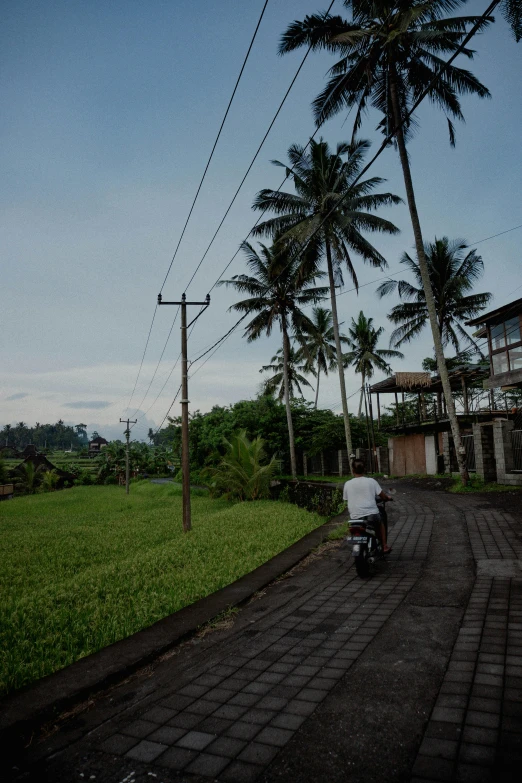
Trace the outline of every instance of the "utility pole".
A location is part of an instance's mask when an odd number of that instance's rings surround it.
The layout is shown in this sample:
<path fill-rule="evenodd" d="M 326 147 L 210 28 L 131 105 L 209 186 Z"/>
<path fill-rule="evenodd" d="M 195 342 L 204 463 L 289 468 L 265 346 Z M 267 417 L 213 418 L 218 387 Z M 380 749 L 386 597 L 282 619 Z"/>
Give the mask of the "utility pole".
<path fill-rule="evenodd" d="M 122 419 L 120 417 L 120 423 L 126 423 L 127 427 L 124 433 L 126 437 L 126 494 L 129 494 L 129 451 L 130 429 L 130 424 L 136 424 L 138 420 Z"/>
<path fill-rule="evenodd" d="M 191 528 L 190 482 L 189 440 L 188 383 L 188 363 L 187 330 L 199 317 L 210 304 L 210 297 L 208 293 L 205 302 L 187 302 L 185 292 L 180 302 L 163 302 L 161 292 L 158 296 L 158 305 L 178 305 L 181 309 L 181 343 L 182 365 L 182 397 L 181 401 L 182 409 L 182 460 L 183 530 L 187 533 Z M 187 306 L 202 306 L 201 312 L 187 325 Z"/>

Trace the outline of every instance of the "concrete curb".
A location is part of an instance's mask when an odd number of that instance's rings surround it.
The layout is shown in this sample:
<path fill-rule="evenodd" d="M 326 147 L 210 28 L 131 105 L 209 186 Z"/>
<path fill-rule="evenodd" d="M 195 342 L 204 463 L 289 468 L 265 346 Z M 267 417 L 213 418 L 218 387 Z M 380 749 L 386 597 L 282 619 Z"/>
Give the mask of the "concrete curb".
<path fill-rule="evenodd" d="M 200 627 L 230 607 L 239 605 L 297 564 L 327 538 L 332 529 L 345 519 L 345 513 L 336 516 L 254 570 L 229 585 L 138 632 L 80 660 L 23 688 L 0 701 L 0 738 L 4 742 L 18 745 L 29 737 L 46 721 L 97 692 L 124 679 L 169 650 L 191 635 Z"/>

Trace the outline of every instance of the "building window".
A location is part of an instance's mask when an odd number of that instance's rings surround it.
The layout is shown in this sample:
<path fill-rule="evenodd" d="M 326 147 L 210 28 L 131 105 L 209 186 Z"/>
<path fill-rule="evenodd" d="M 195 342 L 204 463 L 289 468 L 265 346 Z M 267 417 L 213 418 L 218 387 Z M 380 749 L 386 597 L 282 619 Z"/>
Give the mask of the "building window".
<path fill-rule="evenodd" d="M 508 357 L 507 352 L 503 351 L 492 355 L 493 373 L 495 375 L 501 374 L 509 371 Z"/>
<path fill-rule="evenodd" d="M 498 324 L 491 327 L 491 346 L 493 351 L 497 350 L 504 347 L 505 343 L 504 324 Z"/>
<path fill-rule="evenodd" d="M 522 340 L 520 326 L 520 321 L 519 316 L 512 318 L 505 322 L 506 340 L 508 345 L 518 344 Z"/>
<path fill-rule="evenodd" d="M 519 348 L 512 349 L 508 352 L 510 369 L 515 370 L 522 369 L 522 347 L 517 347 Z"/>
<path fill-rule="evenodd" d="M 499 324 L 489 326 L 491 363 L 493 375 L 499 375 L 510 371 L 522 369 L 522 339 L 521 316 L 517 315 Z"/>

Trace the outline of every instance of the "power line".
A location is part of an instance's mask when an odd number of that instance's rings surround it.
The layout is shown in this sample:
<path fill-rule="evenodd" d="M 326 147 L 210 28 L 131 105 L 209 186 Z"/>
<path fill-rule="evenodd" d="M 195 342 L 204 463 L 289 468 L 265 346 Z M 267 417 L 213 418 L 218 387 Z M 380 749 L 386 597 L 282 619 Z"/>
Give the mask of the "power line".
<path fill-rule="evenodd" d="M 248 167 L 217 228 L 205 251 L 185 288 L 185 292 L 187 291 L 208 253 L 235 201 L 263 146 L 282 108 L 312 49 L 310 45 L 303 58 L 288 88 L 279 105 L 279 106 Z M 332 0 L 326 13 L 328 14 L 336 0 Z"/>
<path fill-rule="evenodd" d="M 160 290 L 161 294 L 177 254 L 202 186 L 226 120 L 249 56 L 267 6 L 269 0 L 265 0 L 264 4 L 248 49 L 238 76 L 224 116 L 203 173 L 178 242 Z"/>
<path fill-rule="evenodd" d="M 169 414 L 181 390 L 181 383 L 173 400 L 162 421 L 158 428 L 156 430 L 154 434 L 156 435 L 160 430 Z"/>
<path fill-rule="evenodd" d="M 133 398 L 140 375 L 150 338 L 157 311 L 158 304 L 155 305 L 154 311 L 146 342 L 137 376 L 135 381 L 133 390 L 126 409 L 127 410 L 129 409 Z"/>
<path fill-rule="evenodd" d="M 397 132 L 411 116 L 430 91 L 432 87 L 467 44 L 477 31 L 484 20 L 498 4 L 500 0 L 494 0 L 477 21 L 451 56 L 442 66 L 433 77 L 427 86 L 419 96 L 411 108 L 386 137 L 375 154 L 359 173 L 351 184 L 351 190 L 355 186 L 387 147 Z M 350 191 L 347 191 L 325 216 L 319 225 L 301 247 L 289 263 L 292 263 L 301 256 L 313 237 L 319 232 L 326 221 L 330 216 L 348 196 Z M 198 362 L 215 348 L 221 345 L 249 314 L 245 313 L 229 330 L 210 347 L 198 356 L 192 363 Z M 266 287 L 266 292 L 270 289 L 285 270 L 286 266 L 271 284 Z M 306 51 L 305 60 L 309 53 L 310 48 Z M 328 10 L 332 7 L 333 1 Z"/>
<path fill-rule="evenodd" d="M 150 382 L 144 395 L 140 403 L 134 412 L 133 416 L 139 411 L 147 396 L 153 382 L 155 378 L 160 365 L 168 343 L 173 329 L 178 316 L 180 308 L 178 308 L 176 312 L 171 326 L 159 359 Z"/>
<path fill-rule="evenodd" d="M 479 240 L 477 241 L 471 242 L 470 241 L 469 246 L 478 244 L 489 240 L 510 232 L 518 229 L 522 228 L 522 224 L 516 226 L 506 230 L 498 233 Z"/>
<path fill-rule="evenodd" d="M 265 0 L 263 7 L 237 79 L 214 143 L 187 217 L 180 237 L 161 287 L 160 292 L 162 291 L 175 259 L 184 235 L 210 164 L 226 120 L 243 73 L 269 0 Z M 141 371 L 148 346 L 157 310 L 157 303 L 156 303 L 143 354 L 133 390 L 127 407 L 127 411 L 131 404 Z"/>

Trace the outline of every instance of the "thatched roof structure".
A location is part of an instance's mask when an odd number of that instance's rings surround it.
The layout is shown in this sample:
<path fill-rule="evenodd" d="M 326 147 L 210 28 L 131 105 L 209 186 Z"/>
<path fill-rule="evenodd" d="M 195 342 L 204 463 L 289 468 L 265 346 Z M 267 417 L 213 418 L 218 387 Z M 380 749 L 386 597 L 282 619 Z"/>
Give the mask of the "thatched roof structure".
<path fill-rule="evenodd" d="M 431 376 L 429 372 L 397 372 L 395 375 L 395 379 L 396 385 L 408 390 L 413 389 L 417 389 L 420 387 L 429 387 L 432 382 Z"/>
<path fill-rule="evenodd" d="M 394 375 L 374 384 L 369 389 L 371 394 L 390 393 L 398 393 L 427 392 L 431 393 L 442 392 L 442 386 L 439 374 L 432 375 L 428 372 L 398 372 Z M 449 372 L 451 388 L 455 391 L 462 392 L 462 379 L 467 383 L 471 381 L 482 380 L 489 377 L 489 368 L 478 363 L 463 365 Z"/>

